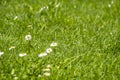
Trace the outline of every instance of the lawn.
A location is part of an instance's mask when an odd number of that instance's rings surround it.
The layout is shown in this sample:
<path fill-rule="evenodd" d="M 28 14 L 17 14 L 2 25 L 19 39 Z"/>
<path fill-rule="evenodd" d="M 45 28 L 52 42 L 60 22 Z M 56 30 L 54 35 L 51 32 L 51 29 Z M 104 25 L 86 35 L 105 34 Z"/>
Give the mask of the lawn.
<path fill-rule="evenodd" d="M 120 80 L 120 0 L 0 0 L 0 80 Z"/>

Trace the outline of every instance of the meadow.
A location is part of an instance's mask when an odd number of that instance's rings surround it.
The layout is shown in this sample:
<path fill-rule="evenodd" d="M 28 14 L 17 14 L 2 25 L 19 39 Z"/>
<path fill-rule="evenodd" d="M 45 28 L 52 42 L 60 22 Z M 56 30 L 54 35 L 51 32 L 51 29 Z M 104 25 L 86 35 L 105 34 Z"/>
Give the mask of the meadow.
<path fill-rule="evenodd" d="M 0 0 L 0 80 L 120 80 L 120 0 Z"/>

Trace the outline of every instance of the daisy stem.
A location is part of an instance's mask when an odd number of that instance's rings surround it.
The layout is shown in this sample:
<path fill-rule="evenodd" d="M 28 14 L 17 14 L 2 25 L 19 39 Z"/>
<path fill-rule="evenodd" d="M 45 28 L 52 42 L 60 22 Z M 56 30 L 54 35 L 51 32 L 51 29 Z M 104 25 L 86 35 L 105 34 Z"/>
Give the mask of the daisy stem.
<path fill-rule="evenodd" d="M 31 43 L 32 42 L 28 41 L 28 47 L 27 45 L 28 49 L 28 53 L 30 53 L 30 47 Z"/>

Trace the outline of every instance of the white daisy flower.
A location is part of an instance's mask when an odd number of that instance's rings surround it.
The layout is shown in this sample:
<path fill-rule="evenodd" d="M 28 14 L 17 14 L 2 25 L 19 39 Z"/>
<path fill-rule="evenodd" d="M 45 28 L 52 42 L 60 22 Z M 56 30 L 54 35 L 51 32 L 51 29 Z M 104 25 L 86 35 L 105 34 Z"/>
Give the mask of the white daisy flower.
<path fill-rule="evenodd" d="M 48 5 L 47 7 L 46 5 L 46 9 L 49 9 Z"/>
<path fill-rule="evenodd" d="M 111 1 L 111 4 L 115 3 L 113 2 L 115 1 Z"/>
<path fill-rule="evenodd" d="M 57 46 L 57 43 L 54 42 L 49 45 L 52 47 Z"/>
<path fill-rule="evenodd" d="M 0 56 L 2 56 L 4 53 L 5 52 L 0 52 Z"/>
<path fill-rule="evenodd" d="M 26 56 L 28 54 L 24 53 L 20 53 L 19 56 L 20 57 Z"/>
<path fill-rule="evenodd" d="M 15 48 L 15 46 L 12 46 L 8 49 L 11 50 Z"/>
<path fill-rule="evenodd" d="M 16 76 L 15 75 L 14 80 L 17 80 L 19 78 Z"/>
<path fill-rule="evenodd" d="M 53 67 L 49 64 L 48 63 L 47 68 L 50 68 Z"/>
<path fill-rule="evenodd" d="M 51 53 L 52 52 L 52 48 L 48 48 L 47 50 L 46 48 L 46 53 Z"/>
<path fill-rule="evenodd" d="M 109 9 L 111 6 L 111 4 L 108 4 Z"/>
<path fill-rule="evenodd" d="M 42 53 L 38 55 L 38 57 L 42 57 L 47 56 L 47 53 Z"/>
<path fill-rule="evenodd" d="M 48 67 L 47 69 L 43 69 L 42 71 L 47 72 L 51 71 L 50 70 Z"/>
<path fill-rule="evenodd" d="M 28 41 L 32 39 L 32 36 L 30 35 L 26 35 L 25 38 L 25 40 L 29 40 Z"/>
<path fill-rule="evenodd" d="M 39 74 L 38 77 L 42 77 L 43 76 Z"/>
<path fill-rule="evenodd" d="M 50 76 L 51 74 L 48 72 L 46 72 L 42 75 L 46 76 Z"/>

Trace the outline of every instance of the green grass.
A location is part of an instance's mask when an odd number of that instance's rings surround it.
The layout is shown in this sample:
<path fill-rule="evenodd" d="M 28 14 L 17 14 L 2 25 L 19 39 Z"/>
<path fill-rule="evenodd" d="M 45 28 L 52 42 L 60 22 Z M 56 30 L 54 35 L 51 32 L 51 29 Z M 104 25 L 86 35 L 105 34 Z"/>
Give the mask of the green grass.
<path fill-rule="evenodd" d="M 120 0 L 113 0 L 113 5 L 111 0 L 0 0 L 0 51 L 5 53 L 0 57 L 0 80 L 13 80 L 16 76 L 20 80 L 120 80 Z M 58 46 L 53 48 L 53 52 L 45 57 L 41 58 L 38 57 L 38 54 L 45 51 L 50 45 L 53 41 L 57 42 Z M 48 77 L 43 75 L 42 69 L 46 68 L 49 63 L 52 67 L 50 73 L 52 74 Z M 29 47 L 28 41 L 25 40 L 25 36 L 30 33 L 32 35 L 32 39 Z M 27 56 L 19 57 L 19 53 L 27 53 Z M 16 46 L 16 48 L 12 50 L 8 50 L 12 46 Z M 15 17 L 16 16 L 19 18 L 15 19 Z M 111 7 L 108 6 L 110 3 Z M 38 77 L 40 75 L 43 77 Z M 30 52 L 27 50 L 30 49 Z"/>

